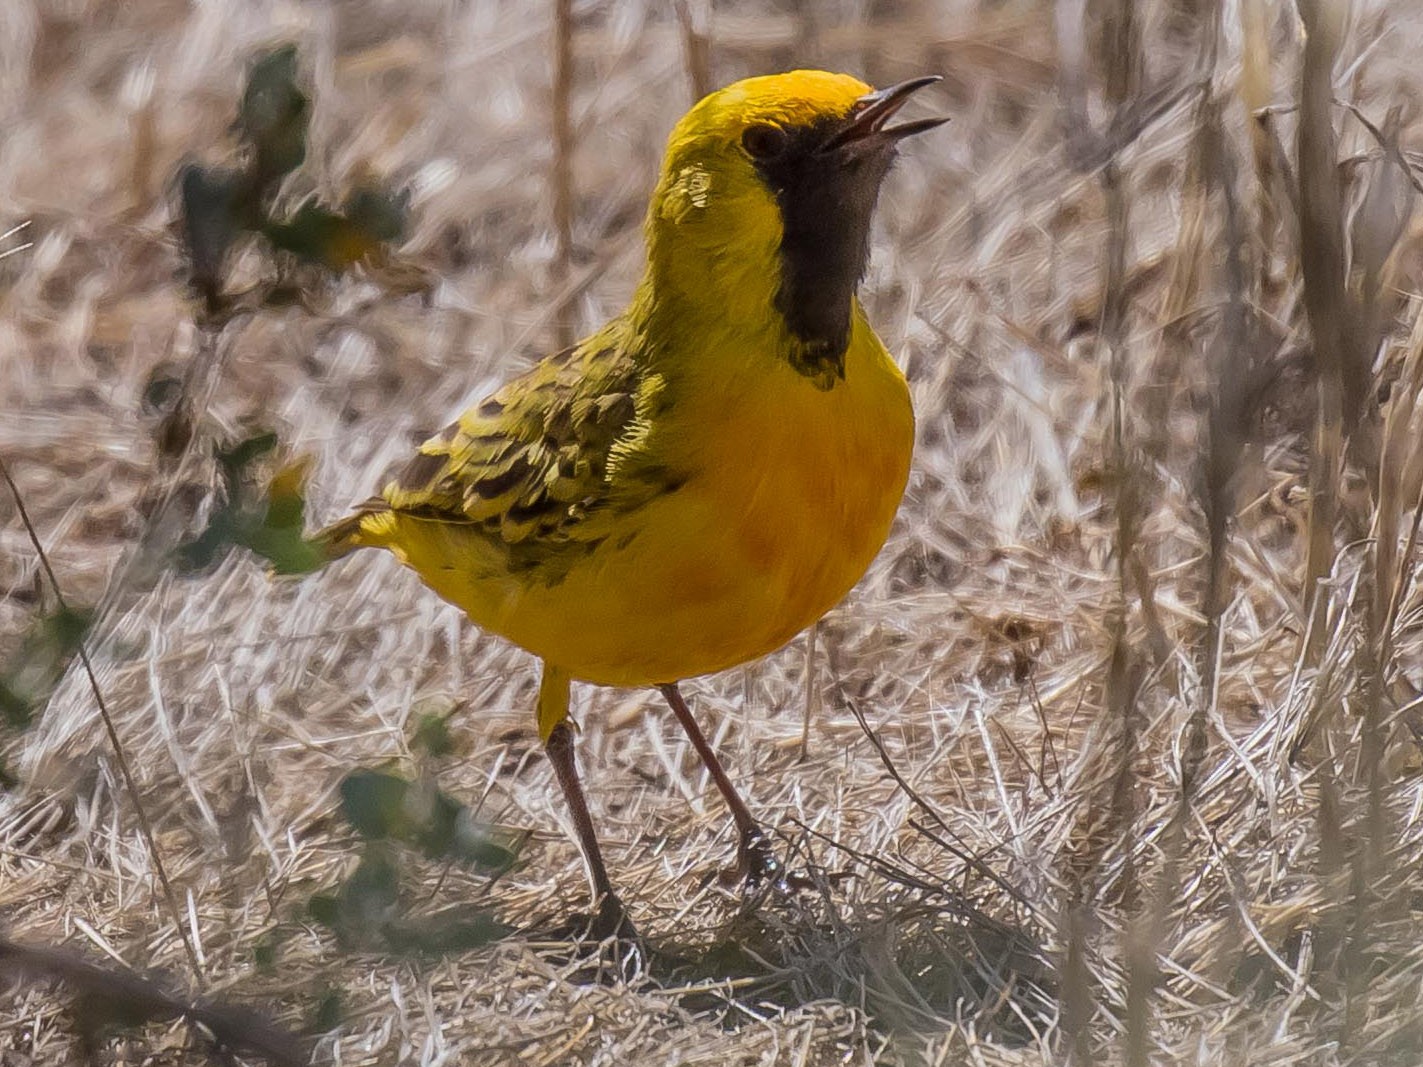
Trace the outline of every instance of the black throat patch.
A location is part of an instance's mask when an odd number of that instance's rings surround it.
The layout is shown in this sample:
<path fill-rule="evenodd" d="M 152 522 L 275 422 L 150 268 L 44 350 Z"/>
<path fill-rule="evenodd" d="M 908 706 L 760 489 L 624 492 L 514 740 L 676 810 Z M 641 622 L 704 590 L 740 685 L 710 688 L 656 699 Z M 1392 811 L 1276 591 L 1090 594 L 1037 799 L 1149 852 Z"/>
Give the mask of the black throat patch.
<path fill-rule="evenodd" d="M 796 342 L 788 356 L 794 368 L 826 390 L 844 377 L 844 360 L 849 341 L 853 295 L 867 267 L 871 219 L 881 183 L 893 158 L 892 151 L 848 152 L 843 149 L 822 153 L 817 150 L 840 124 L 826 123 L 790 131 L 786 149 L 772 160 L 755 160 L 757 170 L 778 201 L 784 234 L 780 250 L 780 282 L 774 302 Z"/>

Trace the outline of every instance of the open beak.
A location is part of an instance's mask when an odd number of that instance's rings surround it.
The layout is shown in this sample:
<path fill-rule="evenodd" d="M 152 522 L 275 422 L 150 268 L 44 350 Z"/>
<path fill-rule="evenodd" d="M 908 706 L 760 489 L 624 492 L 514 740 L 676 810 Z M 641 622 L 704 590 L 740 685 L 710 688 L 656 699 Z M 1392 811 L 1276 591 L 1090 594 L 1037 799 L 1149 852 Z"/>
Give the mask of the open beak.
<path fill-rule="evenodd" d="M 852 144 L 890 145 L 905 137 L 926 131 L 949 121 L 947 117 L 924 119 L 893 126 L 886 125 L 914 92 L 941 80 L 940 76 L 931 75 L 915 78 L 869 94 L 857 100 L 848 124 L 830 137 L 817 151 L 824 153 L 833 151 Z"/>

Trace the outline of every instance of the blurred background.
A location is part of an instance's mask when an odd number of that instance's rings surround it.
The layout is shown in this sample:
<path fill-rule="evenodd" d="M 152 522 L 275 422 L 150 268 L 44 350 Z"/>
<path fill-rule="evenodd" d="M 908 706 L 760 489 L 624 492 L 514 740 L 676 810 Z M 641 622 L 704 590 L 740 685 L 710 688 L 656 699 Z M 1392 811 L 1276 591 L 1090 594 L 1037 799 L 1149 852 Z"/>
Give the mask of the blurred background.
<path fill-rule="evenodd" d="M 0 453 L 0 501 L 0 935 L 162 975 L 163 988 L 256 1007 L 321 1063 L 1416 1063 L 1423 1044 L 1419 615 L 1414 553 L 1423 477 L 1419 190 L 1422 14 L 1389 0 L 982 0 L 741 3 L 7 0 L 0 10 Z M 580 759 L 614 878 L 658 953 L 649 979 L 601 982 L 558 941 L 565 920 L 586 905 L 586 879 L 534 727 L 535 662 L 470 626 L 390 559 L 358 557 L 307 577 L 273 577 L 251 550 L 302 571 L 294 530 L 333 519 L 461 407 L 620 310 L 642 267 L 641 222 L 668 130 L 700 93 L 740 77 L 801 66 L 846 70 L 876 84 L 943 74 L 911 107 L 954 121 L 908 145 L 884 189 L 862 302 L 912 383 L 920 433 L 908 496 L 887 548 L 845 605 L 769 660 L 688 686 L 694 710 L 794 865 L 819 881 L 795 902 L 748 906 L 715 883 L 735 844 L 714 787 L 652 693 L 579 689 Z M 186 1025 L 100 990 L 6 977 L 0 944 L 0 1063 L 206 1061 Z"/>

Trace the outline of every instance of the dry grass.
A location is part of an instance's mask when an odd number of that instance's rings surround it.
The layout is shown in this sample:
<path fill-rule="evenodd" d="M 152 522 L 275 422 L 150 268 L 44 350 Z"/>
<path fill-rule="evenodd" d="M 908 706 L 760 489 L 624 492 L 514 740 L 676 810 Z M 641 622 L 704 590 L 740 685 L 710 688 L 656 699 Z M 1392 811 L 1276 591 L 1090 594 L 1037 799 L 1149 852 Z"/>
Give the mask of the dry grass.
<path fill-rule="evenodd" d="M 1306 49 L 1294 5 L 1269 0 L 818 4 L 355 2 L 342 5 L 11 0 L 0 6 L 0 232 L 29 220 L 0 263 L 0 445 L 71 602 L 107 605 L 90 650 L 140 795 L 126 791 L 82 671 L 70 670 L 37 725 L 4 741 L 22 785 L 0 795 L 0 919 L 10 936 L 166 971 L 171 987 L 256 1004 L 293 1030 L 338 1002 L 342 1023 L 316 1046 L 317 1061 L 344 1063 L 1221 1063 L 1416 1064 L 1423 1055 L 1423 779 L 1419 755 L 1423 593 L 1412 579 L 1423 476 L 1423 232 L 1414 216 L 1423 18 L 1405 4 L 1361 0 L 1346 16 L 1324 0 L 1299 5 L 1320 26 Z M 203 508 L 212 475 L 201 444 L 267 425 L 316 459 L 313 508 L 322 519 L 362 496 L 420 435 L 531 359 L 617 310 L 640 266 L 639 222 L 664 135 L 697 84 L 811 61 L 883 81 L 938 70 L 954 123 L 911 147 L 888 185 L 864 300 L 912 381 L 920 427 L 915 474 L 892 540 L 857 591 L 819 626 L 816 642 L 689 687 L 698 717 L 798 865 L 826 876 L 795 904 L 744 908 L 708 878 L 734 845 L 714 788 L 650 692 L 579 691 L 580 754 L 615 877 L 661 955 L 651 981 L 603 982 L 544 935 L 587 900 L 582 869 L 533 726 L 534 663 L 472 629 L 387 558 L 356 558 L 301 582 L 275 582 L 240 554 L 194 578 L 124 561 L 139 540 L 162 544 Z M 438 281 L 425 302 L 357 279 L 327 286 L 314 308 L 264 312 L 207 337 L 183 294 L 169 178 L 185 157 L 220 158 L 248 56 L 282 39 L 299 42 L 314 96 L 313 153 L 295 188 L 335 199 L 367 173 L 412 189 L 413 228 L 401 253 Z M 337 783 L 355 765 L 416 763 L 410 735 L 423 712 L 455 707 L 455 755 L 421 762 L 489 818 L 535 831 L 524 865 L 494 882 L 411 859 L 405 893 L 414 907 L 478 901 L 520 932 L 442 960 L 345 950 L 304 908 L 355 866 L 355 840 L 335 815 Z M 80 1041 L 54 988 L 16 983 L 0 1004 L 0 1063 L 59 1063 Z M 0 495 L 0 654 L 8 656 L 49 594 L 10 498 Z M 186 374 L 198 383 L 198 447 L 175 464 L 143 399 L 154 380 Z M 112 1061 L 199 1062 L 182 1029 L 156 1025 L 100 1051 Z M 136 814 L 141 800 L 179 905 L 168 906 Z"/>

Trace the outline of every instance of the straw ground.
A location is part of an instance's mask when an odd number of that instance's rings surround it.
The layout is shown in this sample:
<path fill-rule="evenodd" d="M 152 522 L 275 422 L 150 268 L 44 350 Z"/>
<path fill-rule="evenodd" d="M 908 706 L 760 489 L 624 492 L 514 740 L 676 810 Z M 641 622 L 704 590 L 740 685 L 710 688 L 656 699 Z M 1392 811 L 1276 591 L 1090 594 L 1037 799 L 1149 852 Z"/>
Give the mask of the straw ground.
<path fill-rule="evenodd" d="M 1414 195 L 1423 18 L 1404 5 L 1238 2 L 716 4 L 430 2 L 133 4 L 12 0 L 0 12 L 0 230 L 28 219 L 32 247 L 0 260 L 0 446 L 70 602 L 105 606 L 89 648 L 138 792 L 126 788 L 82 670 L 70 670 L 34 726 L 6 736 L 6 765 L 20 782 L 0 797 L 0 912 L 8 937 L 165 972 L 169 988 L 260 1006 L 284 1028 L 326 1027 L 317 1060 L 350 1063 L 1414 1063 L 1423 1055 L 1418 626 L 1415 550 L 1423 355 Z M 909 495 L 888 546 L 860 587 L 807 638 L 758 664 L 689 686 L 705 728 L 797 863 L 828 876 L 796 906 L 745 912 L 709 878 L 734 845 L 714 788 L 650 692 L 579 691 L 580 755 L 611 865 L 640 923 L 667 955 L 649 981 L 589 981 L 588 965 L 538 937 L 587 900 L 582 869 L 533 728 L 534 663 L 473 630 L 388 559 L 353 559 L 300 582 L 275 582 L 241 553 L 196 576 L 129 566 L 133 548 L 210 507 L 208 446 L 265 426 L 314 460 L 311 508 L 322 519 L 361 497 L 414 441 L 500 380 L 617 309 L 640 265 L 639 219 L 665 133 L 699 85 L 795 64 L 851 69 L 876 82 L 939 71 L 953 124 L 909 150 L 887 185 L 864 302 L 910 376 L 921 428 Z M 252 315 L 206 346 L 184 291 L 170 180 L 182 159 L 221 156 L 248 58 L 277 41 L 298 42 L 315 102 L 310 158 L 297 185 L 334 201 L 366 174 L 410 188 L 412 225 L 400 255 L 435 283 L 422 299 L 358 277 L 325 285 L 310 304 Z M 513 937 L 436 959 L 348 946 L 311 919 L 307 903 L 351 874 L 358 842 L 334 812 L 343 775 L 382 762 L 426 771 L 489 819 L 534 831 L 521 866 L 495 881 L 403 856 L 403 907 L 475 903 L 517 930 Z M 56 985 L 12 982 L 0 1003 L 0 1060 L 57 1063 L 79 1046 L 72 1000 Z M 0 653 L 19 650 L 28 621 L 53 601 L 12 501 L 0 495 Z M 199 435 L 186 463 L 164 460 L 149 399 L 183 374 L 201 380 Z M 181 1024 L 152 1024 L 99 1047 L 100 1059 L 197 1060 Z M 453 755 L 419 755 L 411 735 L 428 711 L 451 715 Z M 234 265 L 238 284 L 262 269 L 252 252 Z"/>

